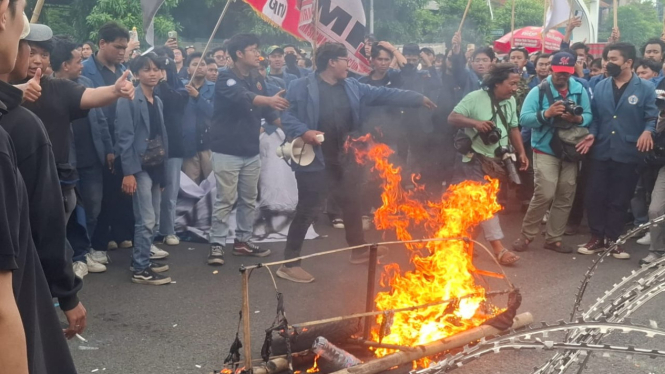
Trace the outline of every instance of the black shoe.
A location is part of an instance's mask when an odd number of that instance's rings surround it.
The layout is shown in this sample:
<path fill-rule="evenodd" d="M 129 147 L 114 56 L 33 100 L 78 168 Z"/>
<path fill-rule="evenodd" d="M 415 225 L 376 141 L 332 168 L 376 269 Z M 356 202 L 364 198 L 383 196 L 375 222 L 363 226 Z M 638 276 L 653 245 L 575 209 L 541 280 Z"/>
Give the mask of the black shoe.
<path fill-rule="evenodd" d="M 132 276 L 132 282 L 140 284 L 156 285 L 160 285 L 167 284 L 171 283 L 171 278 L 156 273 L 149 268 L 139 272 L 134 272 Z"/>
<path fill-rule="evenodd" d="M 239 256 L 244 256 L 265 257 L 270 255 L 271 251 L 268 249 L 262 249 L 257 245 L 249 241 L 245 242 L 241 242 L 235 239 L 232 254 Z"/>
<path fill-rule="evenodd" d="M 560 253 L 571 253 L 573 252 L 573 248 L 567 245 L 565 245 L 561 242 L 554 242 L 550 243 L 546 243 L 544 246 L 545 249 L 551 250 Z"/>
<path fill-rule="evenodd" d="M 149 265 L 149 269 L 156 273 L 159 273 L 164 272 L 169 270 L 169 265 L 167 264 L 162 264 L 151 261 L 150 261 Z M 135 270 L 133 266 L 130 266 L 130 271 L 134 272 Z"/>
<path fill-rule="evenodd" d="M 514 241 L 512 245 L 512 249 L 517 252 L 523 252 L 527 251 L 532 240 L 528 240 L 524 235 L 520 235 L 520 237 Z"/>
<path fill-rule="evenodd" d="M 225 262 L 223 257 L 224 253 L 224 246 L 217 244 L 212 244 L 210 249 L 210 253 L 208 257 L 207 263 L 210 265 L 223 265 Z"/>

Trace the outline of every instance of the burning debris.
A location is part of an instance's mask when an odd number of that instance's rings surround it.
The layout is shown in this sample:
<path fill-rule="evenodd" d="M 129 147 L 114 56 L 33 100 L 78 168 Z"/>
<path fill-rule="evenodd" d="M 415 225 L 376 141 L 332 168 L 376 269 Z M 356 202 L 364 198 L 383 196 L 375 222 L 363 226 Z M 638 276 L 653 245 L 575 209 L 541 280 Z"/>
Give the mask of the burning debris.
<path fill-rule="evenodd" d="M 439 340 L 479 325 L 498 313 L 498 309 L 485 310 L 481 307 L 486 300 L 483 287 L 479 286 L 474 279 L 475 270 L 468 245 L 465 241 L 435 241 L 427 243 L 423 252 L 422 245 L 407 245 L 416 270 L 403 272 L 397 264 L 386 265 L 381 284 L 391 290 L 376 295 L 376 309 L 389 310 L 453 299 L 459 301 L 391 315 L 391 323 L 386 323 L 384 316 L 378 316 L 377 321 L 378 326 L 390 325 L 387 332 L 378 327 L 372 331 L 372 338 L 383 343 L 405 346 L 416 346 Z M 491 180 L 487 183 L 467 182 L 451 186 L 439 200 L 422 202 L 417 198 L 418 190 L 405 191 L 401 184 L 401 170 L 387 160 L 393 152 L 386 144 L 376 143 L 369 135 L 347 142 L 347 148 L 355 153 L 356 161 L 363 164 L 369 163 L 382 179 L 383 192 L 381 196 L 383 204 L 375 213 L 375 225 L 380 230 L 394 230 L 399 240 L 413 240 L 411 229 L 416 228 L 426 228 L 426 237 L 441 238 L 462 238 L 471 236 L 471 230 L 481 222 L 491 217 L 502 209 L 496 200 L 499 185 L 497 180 Z M 377 356 L 383 356 L 395 351 L 379 347 L 376 351 Z M 469 294 L 478 294 L 475 298 L 456 299 Z M 421 364 L 428 364 L 426 359 Z"/>

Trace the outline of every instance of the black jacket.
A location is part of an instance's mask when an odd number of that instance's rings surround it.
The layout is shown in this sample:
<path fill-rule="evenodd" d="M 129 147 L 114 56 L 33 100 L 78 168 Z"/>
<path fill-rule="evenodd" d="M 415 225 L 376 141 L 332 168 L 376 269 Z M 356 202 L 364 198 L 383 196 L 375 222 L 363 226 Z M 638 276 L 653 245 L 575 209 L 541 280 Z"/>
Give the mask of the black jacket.
<path fill-rule="evenodd" d="M 72 265 L 72 252 L 65 247 L 66 230 L 64 206 L 56 165 L 50 142 L 43 124 L 35 114 L 21 106 L 22 94 L 20 90 L 11 87 L 0 90 L 0 100 L 7 106 L 8 112 L 2 118 L 0 124 L 10 136 L 15 147 L 18 168 L 23 177 L 28 195 L 30 224 L 34 243 L 52 295 L 59 300 L 60 307 L 64 312 L 78 306 L 79 301 L 77 295 L 82 286 L 82 280 L 74 276 Z"/>

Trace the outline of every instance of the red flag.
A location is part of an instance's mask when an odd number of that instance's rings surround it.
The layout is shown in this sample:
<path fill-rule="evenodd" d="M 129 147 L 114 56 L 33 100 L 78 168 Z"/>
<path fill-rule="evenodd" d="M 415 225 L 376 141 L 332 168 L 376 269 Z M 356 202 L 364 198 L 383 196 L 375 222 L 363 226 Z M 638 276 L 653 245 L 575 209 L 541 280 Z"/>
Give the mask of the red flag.
<path fill-rule="evenodd" d="M 280 28 L 298 38 L 302 38 L 298 30 L 298 27 L 300 19 L 300 6 L 301 0 L 243 0 L 248 4 L 261 16 L 261 18 L 275 26 Z"/>

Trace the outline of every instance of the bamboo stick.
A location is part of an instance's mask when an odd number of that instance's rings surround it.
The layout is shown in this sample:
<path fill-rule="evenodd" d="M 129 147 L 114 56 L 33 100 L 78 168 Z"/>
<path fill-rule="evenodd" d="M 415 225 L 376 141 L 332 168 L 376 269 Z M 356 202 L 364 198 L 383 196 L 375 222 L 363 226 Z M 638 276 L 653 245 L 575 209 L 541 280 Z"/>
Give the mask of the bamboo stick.
<path fill-rule="evenodd" d="M 38 0 L 33 11 L 30 21 L 30 23 L 37 23 L 41 13 L 41 11 L 45 2 L 45 0 Z"/>
<path fill-rule="evenodd" d="M 545 29 L 546 25 L 546 20 L 548 8 L 548 0 L 544 0 L 543 26 L 541 34 L 541 52 L 545 54 L 545 44 L 546 36 L 547 34 Z"/>
<path fill-rule="evenodd" d="M 345 320 L 360 318 L 364 317 L 380 315 L 386 313 L 397 313 L 432 307 L 471 297 L 480 296 L 480 293 L 475 293 L 462 296 L 458 298 L 449 299 L 415 306 L 394 309 L 381 311 L 359 313 L 345 316 L 341 316 L 295 324 L 288 327 L 292 328 L 300 328 Z M 485 293 L 485 297 L 491 297 L 510 293 L 513 290 L 504 290 Z"/>
<path fill-rule="evenodd" d="M 514 41 L 515 21 L 515 0 L 512 0 L 511 20 L 511 34 L 510 45 L 512 49 L 514 46 Z"/>
<path fill-rule="evenodd" d="M 618 0 L 613 0 L 613 27 L 616 28 L 618 27 Z"/>
<path fill-rule="evenodd" d="M 464 13 L 459 26 L 458 31 L 459 32 L 461 33 L 462 28 L 469 10 L 472 2 L 472 0 L 468 0 Z"/>
<path fill-rule="evenodd" d="M 249 271 L 242 271 L 242 311 L 243 333 L 244 362 L 244 368 L 252 368 L 251 347 L 251 339 L 250 316 L 249 293 Z"/>
<path fill-rule="evenodd" d="M 332 374 L 375 374 L 389 369 L 392 367 L 401 365 L 426 357 L 435 355 L 451 349 L 457 348 L 491 335 L 495 335 L 502 331 L 488 325 L 482 325 L 441 340 L 429 343 L 423 346 L 419 346 L 417 350 L 411 351 L 401 351 L 360 365 L 335 372 Z M 514 319 L 512 327 L 514 329 L 526 326 L 533 322 L 533 316 L 528 312 L 517 315 Z"/>

